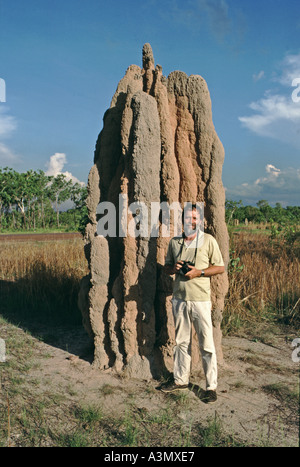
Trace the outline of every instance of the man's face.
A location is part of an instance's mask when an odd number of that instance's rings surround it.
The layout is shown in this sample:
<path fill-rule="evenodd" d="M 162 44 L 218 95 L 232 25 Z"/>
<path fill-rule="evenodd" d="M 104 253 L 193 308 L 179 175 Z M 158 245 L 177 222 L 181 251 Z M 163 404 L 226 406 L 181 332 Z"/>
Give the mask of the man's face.
<path fill-rule="evenodd" d="M 193 210 L 189 210 L 185 213 L 184 218 L 184 231 L 186 235 L 190 235 L 196 232 L 197 229 L 200 225 L 201 217 L 199 212 L 195 209 Z"/>

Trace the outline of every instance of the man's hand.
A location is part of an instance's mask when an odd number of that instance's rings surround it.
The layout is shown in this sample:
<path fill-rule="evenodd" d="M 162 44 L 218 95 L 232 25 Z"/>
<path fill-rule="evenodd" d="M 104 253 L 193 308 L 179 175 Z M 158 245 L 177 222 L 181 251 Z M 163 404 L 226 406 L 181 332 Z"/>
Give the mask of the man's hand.
<path fill-rule="evenodd" d="M 165 272 L 170 275 L 172 275 L 178 273 L 181 268 L 183 264 L 183 261 L 178 261 L 174 266 L 166 265 L 164 267 Z"/>
<path fill-rule="evenodd" d="M 210 277 L 215 275 L 224 273 L 226 267 L 222 266 L 210 266 L 204 270 L 205 272 L 204 276 L 206 277 Z M 183 276 L 190 280 L 195 278 L 197 277 L 201 277 L 202 271 L 202 270 L 197 269 L 193 266 L 189 266 L 190 270 Z"/>
<path fill-rule="evenodd" d="M 210 266 L 204 270 L 205 272 L 205 277 L 210 277 L 215 275 L 224 273 L 226 267 L 222 266 Z M 183 261 L 178 261 L 174 266 L 166 265 L 164 267 L 165 272 L 170 275 L 172 275 L 178 273 L 182 267 L 183 263 Z M 202 272 L 203 271 L 198 269 L 193 266 L 189 265 L 190 270 L 184 275 L 185 278 L 189 280 L 193 279 L 197 277 L 201 277 Z"/>
<path fill-rule="evenodd" d="M 185 274 L 184 278 L 185 277 L 190 280 L 201 276 L 201 272 L 203 271 L 197 269 L 193 266 L 189 265 L 189 271 Z"/>

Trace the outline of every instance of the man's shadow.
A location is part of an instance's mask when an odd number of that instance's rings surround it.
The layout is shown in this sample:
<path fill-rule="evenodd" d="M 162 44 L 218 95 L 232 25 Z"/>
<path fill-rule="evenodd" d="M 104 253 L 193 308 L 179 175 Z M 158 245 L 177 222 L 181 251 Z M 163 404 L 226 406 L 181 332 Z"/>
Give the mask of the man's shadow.
<path fill-rule="evenodd" d="M 204 390 L 199 386 L 193 383 L 189 383 L 189 390 L 193 392 L 202 402 L 206 402 L 207 398 L 206 391 Z"/>
<path fill-rule="evenodd" d="M 196 384 L 192 383 L 189 383 L 188 387 L 188 391 L 189 390 L 195 394 L 197 398 L 201 399 L 199 400 L 205 403 L 207 402 L 207 396 L 206 391 Z M 172 376 L 171 374 L 167 381 L 163 382 L 158 386 L 156 388 L 157 390 L 161 390 L 166 386 L 173 382 L 174 382 L 173 374 Z"/>

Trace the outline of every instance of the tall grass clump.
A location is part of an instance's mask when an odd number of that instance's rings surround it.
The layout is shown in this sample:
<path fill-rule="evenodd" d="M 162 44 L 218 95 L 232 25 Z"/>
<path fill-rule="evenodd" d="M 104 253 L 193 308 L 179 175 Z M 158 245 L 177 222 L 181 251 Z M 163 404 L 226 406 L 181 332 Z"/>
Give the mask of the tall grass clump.
<path fill-rule="evenodd" d="M 61 324 L 66 323 L 73 324 L 78 323 L 81 318 L 77 305 L 77 299 L 80 280 L 87 272 L 87 264 L 84 254 L 81 239 L 74 239 L 44 242 L 16 242 L 4 241 L 0 243 L 0 287 L 1 295 L 0 312 L 4 317 L 16 319 L 34 319 L 42 322 L 55 321 Z"/>
<path fill-rule="evenodd" d="M 288 325 L 299 326 L 300 322 L 299 316 L 300 306 L 300 259 L 298 246 L 284 241 L 273 241 L 272 237 L 264 234 L 252 234 L 244 233 L 231 233 L 230 240 L 230 248 L 231 254 L 229 268 L 229 290 L 226 301 L 223 326 L 226 331 L 238 326 L 243 322 L 247 322 L 270 319 L 274 319 Z"/>

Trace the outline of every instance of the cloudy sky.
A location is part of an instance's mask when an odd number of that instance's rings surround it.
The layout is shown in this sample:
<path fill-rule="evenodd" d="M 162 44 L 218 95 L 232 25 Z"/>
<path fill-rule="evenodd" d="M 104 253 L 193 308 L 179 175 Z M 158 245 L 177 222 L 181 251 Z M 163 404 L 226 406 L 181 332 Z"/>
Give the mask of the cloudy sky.
<path fill-rule="evenodd" d="M 161 65 L 166 76 L 173 70 L 181 70 L 189 74 L 199 74 L 207 81 L 212 100 L 214 125 L 225 148 L 223 178 L 227 198 L 255 205 L 259 199 L 266 199 L 271 204 L 300 205 L 300 20 L 298 0 L 133 0 L 25 0 L 0 0 L 0 167 L 8 166 L 20 171 L 41 169 L 51 174 L 64 173 L 85 184 L 92 164 L 95 143 L 102 126 L 102 119 L 119 82 L 130 64 L 141 65 L 143 43 L 151 42 L 156 62 Z"/>

